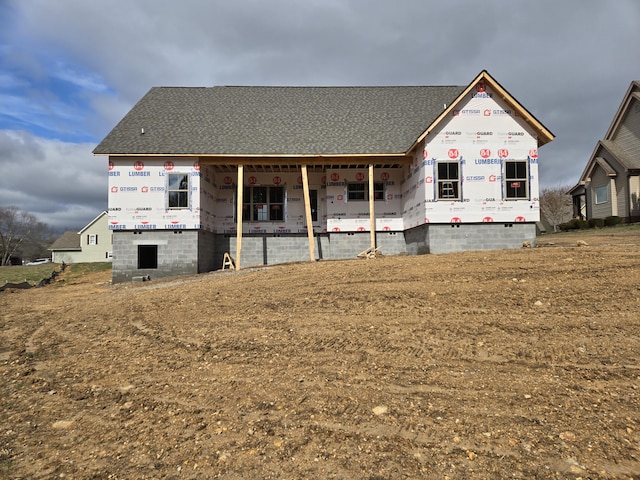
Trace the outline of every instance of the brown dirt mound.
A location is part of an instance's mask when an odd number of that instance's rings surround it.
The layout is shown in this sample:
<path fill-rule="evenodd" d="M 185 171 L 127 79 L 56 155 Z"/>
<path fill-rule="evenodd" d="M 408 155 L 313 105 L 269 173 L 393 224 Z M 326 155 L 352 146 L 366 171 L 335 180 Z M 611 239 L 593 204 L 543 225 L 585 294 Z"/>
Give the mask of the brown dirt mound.
<path fill-rule="evenodd" d="M 640 478 L 639 358 L 640 318 L 640 236 L 633 232 L 622 235 L 553 235 L 539 239 L 540 248 L 295 264 L 112 286 L 108 271 L 67 285 L 0 293 L 0 478 L 226 478 L 337 478 L 342 479 L 451 478 Z"/>

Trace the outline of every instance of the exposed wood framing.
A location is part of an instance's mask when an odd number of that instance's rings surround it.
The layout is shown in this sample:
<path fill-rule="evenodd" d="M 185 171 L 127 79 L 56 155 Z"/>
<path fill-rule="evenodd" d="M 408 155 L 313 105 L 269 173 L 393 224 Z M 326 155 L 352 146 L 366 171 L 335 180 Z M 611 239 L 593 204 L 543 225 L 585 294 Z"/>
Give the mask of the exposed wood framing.
<path fill-rule="evenodd" d="M 236 247 L 236 255 L 235 264 L 236 270 L 240 270 L 241 266 L 242 229 L 243 215 L 243 165 L 238 165 L 237 190 L 237 197 L 236 201 L 237 205 L 237 219 L 236 230 L 237 234 Z"/>
<path fill-rule="evenodd" d="M 369 168 L 369 204 L 370 226 L 370 245 L 371 249 L 375 249 L 376 247 L 375 217 L 374 178 L 374 165 L 370 163 Z"/>

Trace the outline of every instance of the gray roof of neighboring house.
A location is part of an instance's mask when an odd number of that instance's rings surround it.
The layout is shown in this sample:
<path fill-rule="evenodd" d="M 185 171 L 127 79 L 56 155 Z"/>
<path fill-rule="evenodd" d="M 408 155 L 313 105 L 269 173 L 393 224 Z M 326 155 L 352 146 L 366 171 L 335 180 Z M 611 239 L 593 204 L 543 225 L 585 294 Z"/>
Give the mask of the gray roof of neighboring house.
<path fill-rule="evenodd" d="M 80 241 L 80 236 L 77 232 L 73 231 L 67 231 L 53 243 L 49 249 L 50 250 L 60 251 L 61 250 L 81 250 Z"/>
<path fill-rule="evenodd" d="M 603 140 L 599 142 L 621 163 L 621 165 L 627 170 L 635 170 L 640 169 L 640 157 L 634 157 L 623 150 L 616 142 L 609 140 Z"/>
<path fill-rule="evenodd" d="M 407 152 L 429 125 L 465 90 L 466 86 L 330 87 L 259 87 L 224 86 L 220 87 L 154 87 L 142 98 L 94 150 L 94 154 L 223 155 L 316 155 L 399 154 Z"/>

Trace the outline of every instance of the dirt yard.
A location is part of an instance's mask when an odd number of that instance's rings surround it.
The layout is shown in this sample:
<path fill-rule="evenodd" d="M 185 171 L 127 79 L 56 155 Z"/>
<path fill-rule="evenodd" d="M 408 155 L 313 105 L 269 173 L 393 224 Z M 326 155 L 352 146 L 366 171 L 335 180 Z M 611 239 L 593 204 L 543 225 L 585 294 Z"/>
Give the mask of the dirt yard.
<path fill-rule="evenodd" d="M 30 290 L 10 290 L 0 293 L 0 478 L 164 479 L 500 479 L 505 478 L 640 479 L 640 230 L 615 233 L 543 236 L 538 247 L 515 250 L 294 264 L 111 286 L 109 273 L 95 274 L 82 280 Z"/>

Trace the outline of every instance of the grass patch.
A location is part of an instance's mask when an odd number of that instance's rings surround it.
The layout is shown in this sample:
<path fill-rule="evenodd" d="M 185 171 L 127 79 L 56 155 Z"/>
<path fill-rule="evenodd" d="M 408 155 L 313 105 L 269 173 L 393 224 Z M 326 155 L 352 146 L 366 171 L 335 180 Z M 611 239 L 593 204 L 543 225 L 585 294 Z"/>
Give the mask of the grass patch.
<path fill-rule="evenodd" d="M 68 265 L 63 278 L 62 281 L 71 282 L 79 279 L 88 274 L 106 271 L 110 271 L 112 267 L 112 262 L 94 262 L 92 263 L 80 263 Z"/>
<path fill-rule="evenodd" d="M 20 283 L 26 281 L 32 285 L 36 285 L 42 279 L 50 276 L 53 271 L 60 270 L 60 264 L 48 263 L 47 264 L 28 266 L 24 265 L 16 266 L 4 266 L 0 267 L 0 286 L 6 283 Z"/>
<path fill-rule="evenodd" d="M 6 283 L 20 283 L 25 281 L 34 286 L 38 284 L 42 279 L 50 276 L 52 272 L 60 270 L 60 264 L 52 263 L 30 266 L 23 265 L 21 266 L 4 266 L 0 267 L 0 287 Z M 81 263 L 68 265 L 62 281 L 72 281 L 80 278 L 87 274 L 101 271 L 110 270 L 112 266 L 111 262 L 99 262 L 95 263 Z"/>
<path fill-rule="evenodd" d="M 640 234 L 640 223 L 636 223 L 632 224 L 622 224 L 607 226 L 600 228 L 594 228 L 576 229 L 564 231 L 552 232 L 548 232 L 545 236 L 551 235 L 564 236 L 610 236 L 614 235 L 619 236 L 631 236 Z"/>

